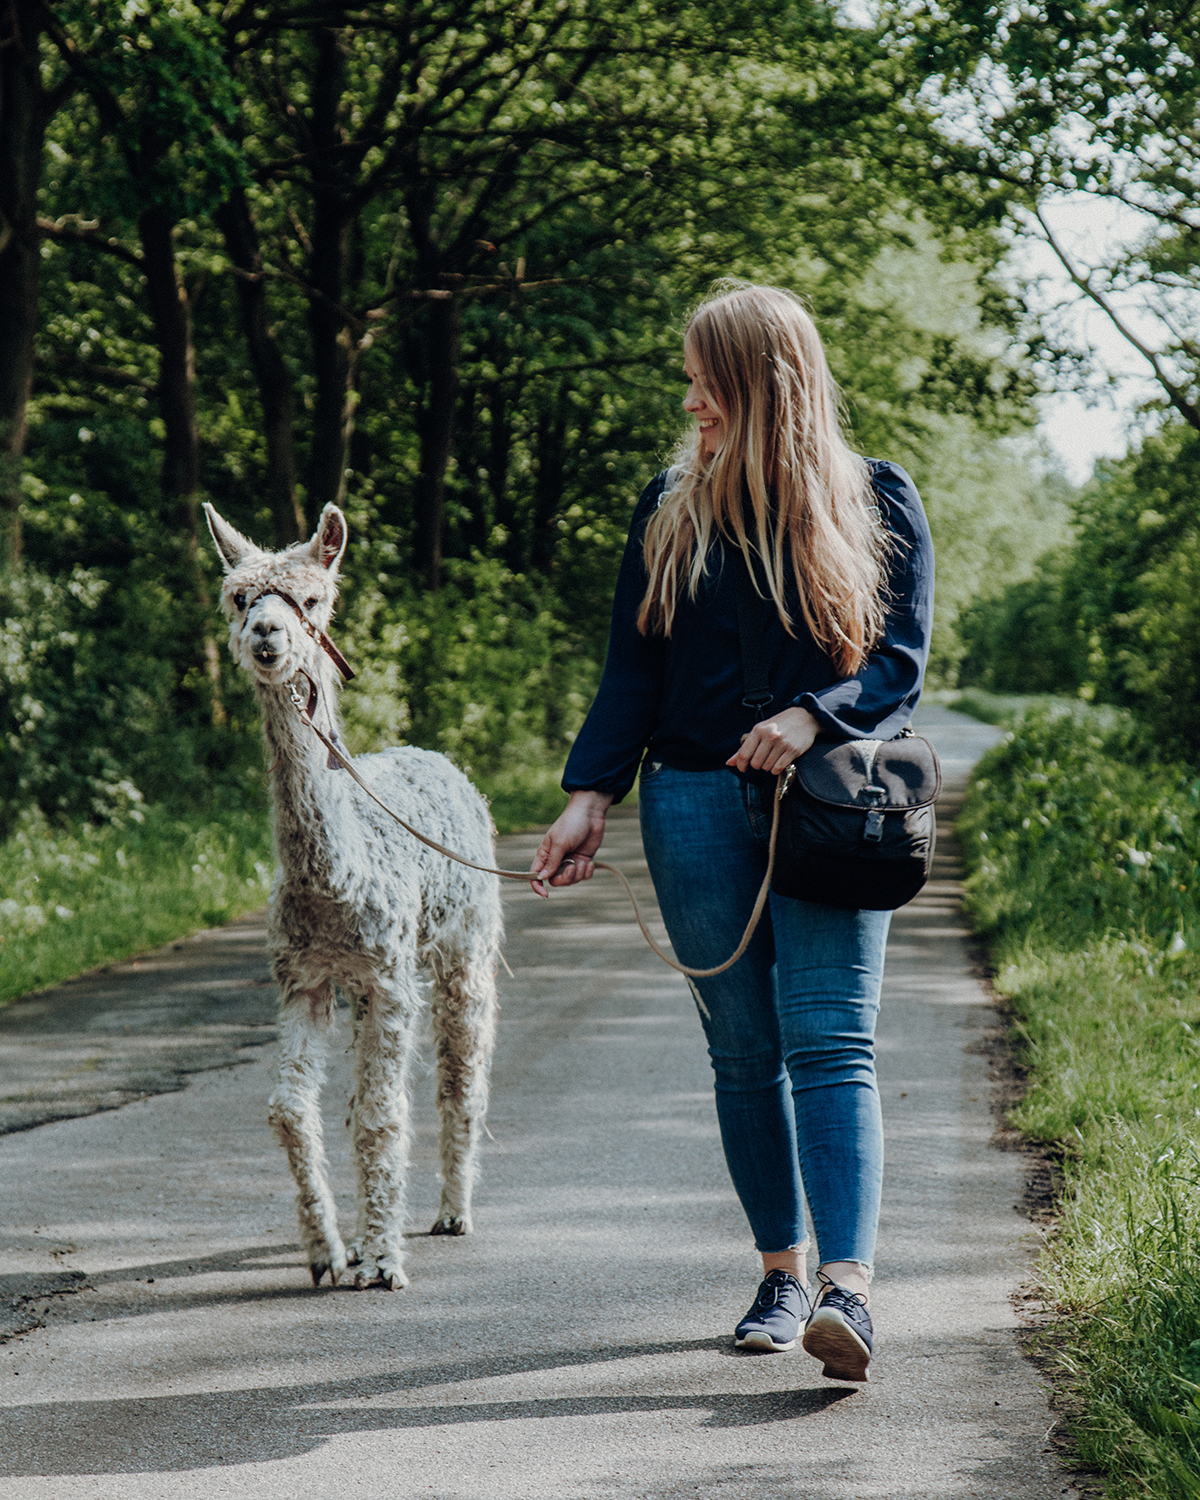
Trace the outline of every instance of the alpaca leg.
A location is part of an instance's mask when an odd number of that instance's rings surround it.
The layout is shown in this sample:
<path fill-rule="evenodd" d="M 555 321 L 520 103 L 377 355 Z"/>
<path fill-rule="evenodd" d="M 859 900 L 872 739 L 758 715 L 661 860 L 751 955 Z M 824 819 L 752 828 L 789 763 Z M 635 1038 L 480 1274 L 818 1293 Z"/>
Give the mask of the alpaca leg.
<path fill-rule="evenodd" d="M 285 993 L 281 1014 L 281 1053 L 277 1086 L 268 1103 L 268 1121 L 286 1152 L 296 1185 L 300 1230 L 314 1285 L 318 1285 L 327 1270 L 334 1285 L 346 1267 L 346 1256 L 337 1226 L 336 1209 L 327 1181 L 320 1102 L 328 1030 L 332 1016 L 333 986 L 322 986 L 314 990 Z"/>
<path fill-rule="evenodd" d="M 489 1068 L 494 1045 L 497 1004 L 494 978 L 496 957 L 489 944 L 482 952 L 458 961 L 435 961 L 435 993 L 433 1005 L 433 1025 L 436 1044 L 442 1190 L 439 1216 L 431 1231 L 435 1234 L 461 1235 L 472 1231 L 471 1201 L 488 1099 Z"/>
<path fill-rule="evenodd" d="M 353 1141 L 359 1185 L 358 1262 L 355 1273 L 355 1287 L 379 1285 L 392 1289 L 408 1285 L 403 1269 L 404 1190 L 409 1147 L 409 1106 L 407 1073 L 419 1000 L 414 974 L 410 992 L 376 990 L 359 1003 L 356 1042 L 356 1090 L 353 1114 Z"/>
<path fill-rule="evenodd" d="M 356 1183 L 357 1218 L 354 1239 L 346 1245 L 348 1266 L 357 1266 L 361 1263 L 363 1247 L 367 1233 L 367 1218 L 366 1214 L 367 1186 L 364 1174 L 362 1153 L 356 1147 L 352 1152 Z M 360 1028 L 369 1011 L 370 995 L 365 995 L 353 998 L 351 1007 L 354 1052 L 357 1060 L 360 1047 Z M 351 1133 L 352 1146 L 356 1141 L 356 1109 L 358 1097 L 357 1093 L 350 1098 L 345 1125 Z"/>

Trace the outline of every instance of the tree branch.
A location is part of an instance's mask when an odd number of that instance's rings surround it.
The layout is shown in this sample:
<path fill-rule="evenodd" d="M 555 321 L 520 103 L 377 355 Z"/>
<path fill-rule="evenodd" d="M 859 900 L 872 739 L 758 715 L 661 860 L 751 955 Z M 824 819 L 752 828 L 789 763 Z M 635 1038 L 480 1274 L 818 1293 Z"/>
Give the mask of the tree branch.
<path fill-rule="evenodd" d="M 1041 206 L 1036 205 L 1034 212 L 1048 243 L 1072 281 L 1092 302 L 1102 310 L 1122 337 L 1146 359 L 1172 404 L 1193 427 L 1200 431 L 1200 410 L 1187 397 L 1183 389 L 1171 378 L 1159 353 L 1146 344 L 1127 324 L 1102 291 L 1093 285 L 1091 275 L 1079 270 L 1048 224 Z"/>
<path fill-rule="evenodd" d="M 102 234 L 98 220 L 84 220 L 80 214 L 63 215 L 55 221 L 40 216 L 37 221 L 38 227 L 44 237 L 66 243 L 81 243 L 114 256 L 142 270 L 143 260 L 141 254 L 127 247 L 114 237 L 106 237 Z"/>

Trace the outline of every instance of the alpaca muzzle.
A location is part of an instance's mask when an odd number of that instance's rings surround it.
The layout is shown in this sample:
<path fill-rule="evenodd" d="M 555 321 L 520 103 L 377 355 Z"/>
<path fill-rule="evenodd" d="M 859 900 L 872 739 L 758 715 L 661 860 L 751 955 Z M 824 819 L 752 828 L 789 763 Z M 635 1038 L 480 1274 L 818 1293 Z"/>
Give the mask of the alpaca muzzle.
<path fill-rule="evenodd" d="M 277 598 L 293 611 L 302 629 L 333 662 L 345 681 L 352 680 L 356 675 L 328 635 L 311 621 L 293 597 L 278 587 L 271 586 L 262 590 L 251 602 L 250 609 L 265 598 Z M 251 654 L 265 665 L 271 665 L 282 651 L 283 645 L 290 644 L 287 632 L 281 627 L 264 620 L 251 627 L 253 634 L 257 637 L 262 627 L 283 637 L 279 646 L 261 645 L 256 639 L 251 646 Z M 264 633 L 262 638 L 265 643 L 271 638 Z M 268 650 L 274 652 L 269 661 L 266 654 Z"/>

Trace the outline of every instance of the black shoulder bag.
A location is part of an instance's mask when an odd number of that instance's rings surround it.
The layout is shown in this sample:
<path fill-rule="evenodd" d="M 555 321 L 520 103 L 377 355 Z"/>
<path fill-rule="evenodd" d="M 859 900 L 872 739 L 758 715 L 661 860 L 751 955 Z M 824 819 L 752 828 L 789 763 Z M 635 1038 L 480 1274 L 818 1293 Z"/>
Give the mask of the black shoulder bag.
<path fill-rule="evenodd" d="M 941 770 L 933 745 L 906 727 L 897 738 L 884 741 L 819 739 L 786 773 L 779 808 L 779 827 L 772 889 L 783 896 L 850 909 L 892 910 L 911 900 L 929 879 L 936 838 L 934 804 L 941 791 Z M 757 594 L 746 566 L 738 566 L 738 619 L 743 671 L 744 703 L 761 720 L 772 700 L 765 655 L 766 629 L 773 602 Z"/>

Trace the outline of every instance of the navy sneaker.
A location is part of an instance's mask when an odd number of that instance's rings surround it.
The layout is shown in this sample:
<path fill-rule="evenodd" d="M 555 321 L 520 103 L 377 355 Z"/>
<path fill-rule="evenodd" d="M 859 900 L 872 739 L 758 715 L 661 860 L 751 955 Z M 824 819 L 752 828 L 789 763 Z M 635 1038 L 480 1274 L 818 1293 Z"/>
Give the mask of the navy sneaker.
<path fill-rule="evenodd" d="M 762 1282 L 752 1306 L 735 1330 L 735 1347 L 770 1352 L 786 1352 L 794 1347 L 811 1306 L 808 1291 L 795 1276 L 790 1273 L 777 1269 L 770 1272 Z"/>
<path fill-rule="evenodd" d="M 864 1297 L 839 1286 L 818 1270 L 821 1293 L 806 1325 L 801 1345 L 805 1351 L 824 1363 L 822 1374 L 827 1378 L 859 1382 L 868 1381 L 868 1369 L 873 1349 L 873 1328 Z"/>

